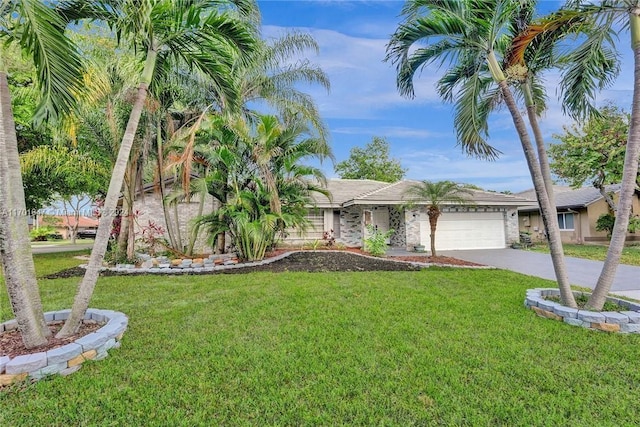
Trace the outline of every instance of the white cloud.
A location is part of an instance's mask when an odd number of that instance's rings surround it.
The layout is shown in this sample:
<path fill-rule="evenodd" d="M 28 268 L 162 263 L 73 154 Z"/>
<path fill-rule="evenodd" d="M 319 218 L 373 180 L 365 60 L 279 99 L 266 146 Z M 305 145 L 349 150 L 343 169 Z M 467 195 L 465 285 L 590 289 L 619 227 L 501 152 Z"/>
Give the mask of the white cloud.
<path fill-rule="evenodd" d="M 416 81 L 416 99 L 408 99 L 399 95 L 396 86 L 396 72 L 392 64 L 385 62 L 387 38 L 370 38 L 349 36 L 333 30 L 309 28 L 297 28 L 311 34 L 320 45 L 320 53 L 316 56 L 308 58 L 314 63 L 321 67 L 329 76 L 331 83 L 331 90 L 329 94 L 311 87 L 310 91 L 320 108 L 322 115 L 326 118 L 356 118 L 369 119 L 377 117 L 386 110 L 403 105 L 418 105 L 431 102 L 441 103 L 434 87 L 436 79 L 435 73 L 425 71 Z M 264 26 L 263 33 L 270 37 L 282 35 L 286 29 L 272 26 Z"/>

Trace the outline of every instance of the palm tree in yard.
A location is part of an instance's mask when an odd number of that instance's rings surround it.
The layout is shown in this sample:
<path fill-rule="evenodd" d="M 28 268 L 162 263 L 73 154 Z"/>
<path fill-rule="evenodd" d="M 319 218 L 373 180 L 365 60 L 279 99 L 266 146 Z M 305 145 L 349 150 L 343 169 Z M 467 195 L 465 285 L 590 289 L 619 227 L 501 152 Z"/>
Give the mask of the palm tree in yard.
<path fill-rule="evenodd" d="M 408 196 L 410 203 L 413 204 L 423 202 L 427 204 L 427 214 L 429 219 L 430 229 L 430 247 L 432 256 L 436 257 L 436 230 L 438 220 L 442 213 L 442 208 L 444 205 L 457 204 L 468 204 L 472 203 L 470 197 L 473 193 L 471 190 L 451 181 L 445 181 L 433 182 L 425 180 L 421 182 L 411 185 L 405 192 L 405 196 Z"/>
<path fill-rule="evenodd" d="M 607 256 L 595 288 L 587 304 L 591 308 L 601 311 L 612 285 L 625 243 L 628 225 L 631 214 L 640 154 L 640 3 L 635 0 L 617 0 L 613 1 L 603 1 L 598 3 L 574 1 L 571 5 L 573 9 L 550 16 L 542 25 L 533 25 L 528 28 L 530 33 L 539 32 L 544 35 L 553 32 L 555 25 L 577 15 L 580 19 L 592 19 L 596 27 L 602 31 L 596 32 L 570 54 L 577 65 L 571 72 L 572 78 L 564 89 L 566 94 L 565 100 L 570 103 L 580 99 L 579 94 L 585 90 L 593 91 L 597 88 L 585 84 L 582 78 L 585 72 L 589 72 L 589 67 L 581 64 L 593 54 L 592 45 L 599 42 L 598 37 L 619 28 L 629 28 L 634 59 L 634 88 L 628 138 L 626 146 L 623 174 L 614 227 L 609 245 Z M 523 47 L 533 38 L 530 34 L 525 33 L 522 39 Z M 615 40 L 610 38 L 605 41 L 613 46 Z"/>
<path fill-rule="evenodd" d="M 30 348 L 45 344 L 50 333 L 44 319 L 29 241 L 26 207 L 18 153 L 17 139 L 11 106 L 11 96 L 9 92 L 6 69 L 2 66 L 0 72 L 0 257 L 8 294 L 25 346 Z M 63 115 L 72 110 L 75 104 L 74 93 L 80 92 L 82 70 L 78 54 L 64 33 L 68 21 L 47 3 L 39 0 L 23 0 L 19 1 L 4 1 L 0 6 L 0 16 L 3 40 L 16 42 L 32 58 L 38 72 L 38 82 L 42 97 L 37 113 L 37 119 L 52 118 Z"/>
<path fill-rule="evenodd" d="M 69 318 L 57 336 L 64 337 L 73 334 L 79 327 L 92 295 L 107 247 L 112 222 L 116 215 L 117 202 L 131 149 L 150 84 L 163 73 L 171 73 L 175 64 L 180 63 L 203 72 L 211 78 L 230 107 L 237 105 L 237 94 L 230 80 L 234 63 L 244 61 L 246 53 L 254 47 L 255 33 L 247 19 L 241 20 L 235 14 L 225 13 L 223 8 L 237 5 L 241 12 L 253 13 L 255 9 L 252 1 L 231 1 L 127 0 L 77 1 L 65 2 L 67 6 L 75 5 L 75 9 L 83 11 L 105 21 L 113 30 L 120 41 L 140 52 L 144 65 L 135 99 L 121 144 L 102 212 L 94 245 L 85 275 L 80 285 Z"/>
<path fill-rule="evenodd" d="M 524 120 L 519 110 L 500 56 L 505 56 L 514 34 L 510 34 L 514 21 L 522 12 L 521 8 L 529 3 L 506 0 L 475 1 L 471 0 L 451 1 L 421 0 L 409 0 L 403 10 L 405 18 L 391 38 L 387 50 L 387 59 L 396 64 L 398 89 L 404 96 L 414 96 L 413 80 L 417 71 L 432 63 L 450 66 L 438 83 L 438 89 L 442 97 L 455 105 L 454 123 L 459 142 L 468 153 L 483 158 L 493 159 L 498 155 L 497 151 L 486 143 L 485 138 L 488 128 L 487 122 L 489 114 L 499 101 L 504 102 L 511 116 L 522 146 L 542 213 L 551 251 L 551 255 L 562 300 L 567 306 L 576 306 L 567 276 L 555 207 L 551 203 L 542 170 Z"/>

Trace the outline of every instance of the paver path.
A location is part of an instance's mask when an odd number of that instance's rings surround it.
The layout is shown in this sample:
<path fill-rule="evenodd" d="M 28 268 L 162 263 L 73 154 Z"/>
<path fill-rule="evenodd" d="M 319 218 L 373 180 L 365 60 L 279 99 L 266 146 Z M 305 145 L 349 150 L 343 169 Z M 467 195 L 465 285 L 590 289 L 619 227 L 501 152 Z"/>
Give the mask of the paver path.
<path fill-rule="evenodd" d="M 531 251 L 507 248 L 507 249 L 473 250 L 442 251 L 442 255 L 492 266 L 546 279 L 555 280 L 555 275 L 550 255 Z M 570 283 L 594 289 L 602 268 L 603 262 L 570 257 L 566 257 L 566 262 Z M 640 267 L 619 265 L 612 288 L 612 292 L 640 299 Z"/>

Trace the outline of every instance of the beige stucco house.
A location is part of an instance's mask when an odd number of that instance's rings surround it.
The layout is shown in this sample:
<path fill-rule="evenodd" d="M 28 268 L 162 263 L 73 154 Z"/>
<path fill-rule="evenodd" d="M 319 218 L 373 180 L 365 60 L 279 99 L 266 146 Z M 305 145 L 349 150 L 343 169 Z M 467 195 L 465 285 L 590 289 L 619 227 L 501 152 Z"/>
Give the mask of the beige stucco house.
<path fill-rule="evenodd" d="M 325 231 L 332 231 L 336 241 L 348 247 L 362 247 L 366 233 L 366 227 L 369 223 L 381 231 L 394 230 L 389 240 L 391 246 L 412 250 L 417 245 L 429 246 L 430 231 L 425 202 L 418 202 L 410 208 L 406 206 L 408 201 L 404 194 L 407 188 L 418 181 L 408 180 L 390 183 L 368 180 L 328 179 L 326 187 L 332 197 L 315 194 L 315 204 L 310 205 L 307 217 L 310 225 L 303 233 L 291 229 L 282 243 L 294 245 L 321 240 Z M 512 195 L 473 190 L 471 198 L 474 202 L 467 206 L 452 204 L 444 206 L 442 215 L 439 220 L 436 238 L 437 249 L 444 250 L 503 248 L 519 240 L 518 208 L 527 207 L 535 208 L 536 202 Z M 166 228 L 159 196 L 149 185 L 144 197 L 135 201 L 134 208 L 138 213 L 138 224 L 144 225 L 150 221 Z M 190 203 L 181 203 L 177 209 L 181 234 L 186 235 L 198 210 L 198 202 L 192 199 Z M 196 251 L 205 252 L 210 249 L 203 246 L 206 239 L 201 235 Z M 212 199 L 207 198 L 204 212 L 211 212 L 214 204 Z"/>
<path fill-rule="evenodd" d="M 596 231 L 596 222 L 600 216 L 609 212 L 608 204 L 598 190 L 593 187 L 584 187 L 576 189 L 562 186 L 554 186 L 555 202 L 557 209 L 562 241 L 566 243 L 584 244 L 608 242 L 607 232 Z M 520 231 L 529 233 L 534 241 L 541 241 L 545 239 L 544 228 L 538 207 L 524 206 L 519 209 L 519 223 Z M 640 202 L 636 191 L 633 202 L 632 213 L 636 215 L 640 214 Z M 535 200 L 535 194 L 533 190 L 518 193 L 515 195 L 531 200 Z M 613 194 L 614 203 L 617 200 L 620 185 L 608 186 L 607 191 Z M 630 232 L 627 236 L 627 242 L 640 241 L 640 235 Z"/>

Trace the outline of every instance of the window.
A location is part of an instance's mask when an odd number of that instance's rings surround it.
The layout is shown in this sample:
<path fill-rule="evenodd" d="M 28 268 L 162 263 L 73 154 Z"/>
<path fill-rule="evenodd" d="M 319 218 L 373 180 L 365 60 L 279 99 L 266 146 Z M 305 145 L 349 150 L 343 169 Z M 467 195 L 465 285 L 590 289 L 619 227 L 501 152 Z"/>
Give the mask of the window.
<path fill-rule="evenodd" d="M 574 230 L 574 214 L 572 213 L 560 213 L 558 214 L 558 218 L 559 226 L 560 230 Z"/>

